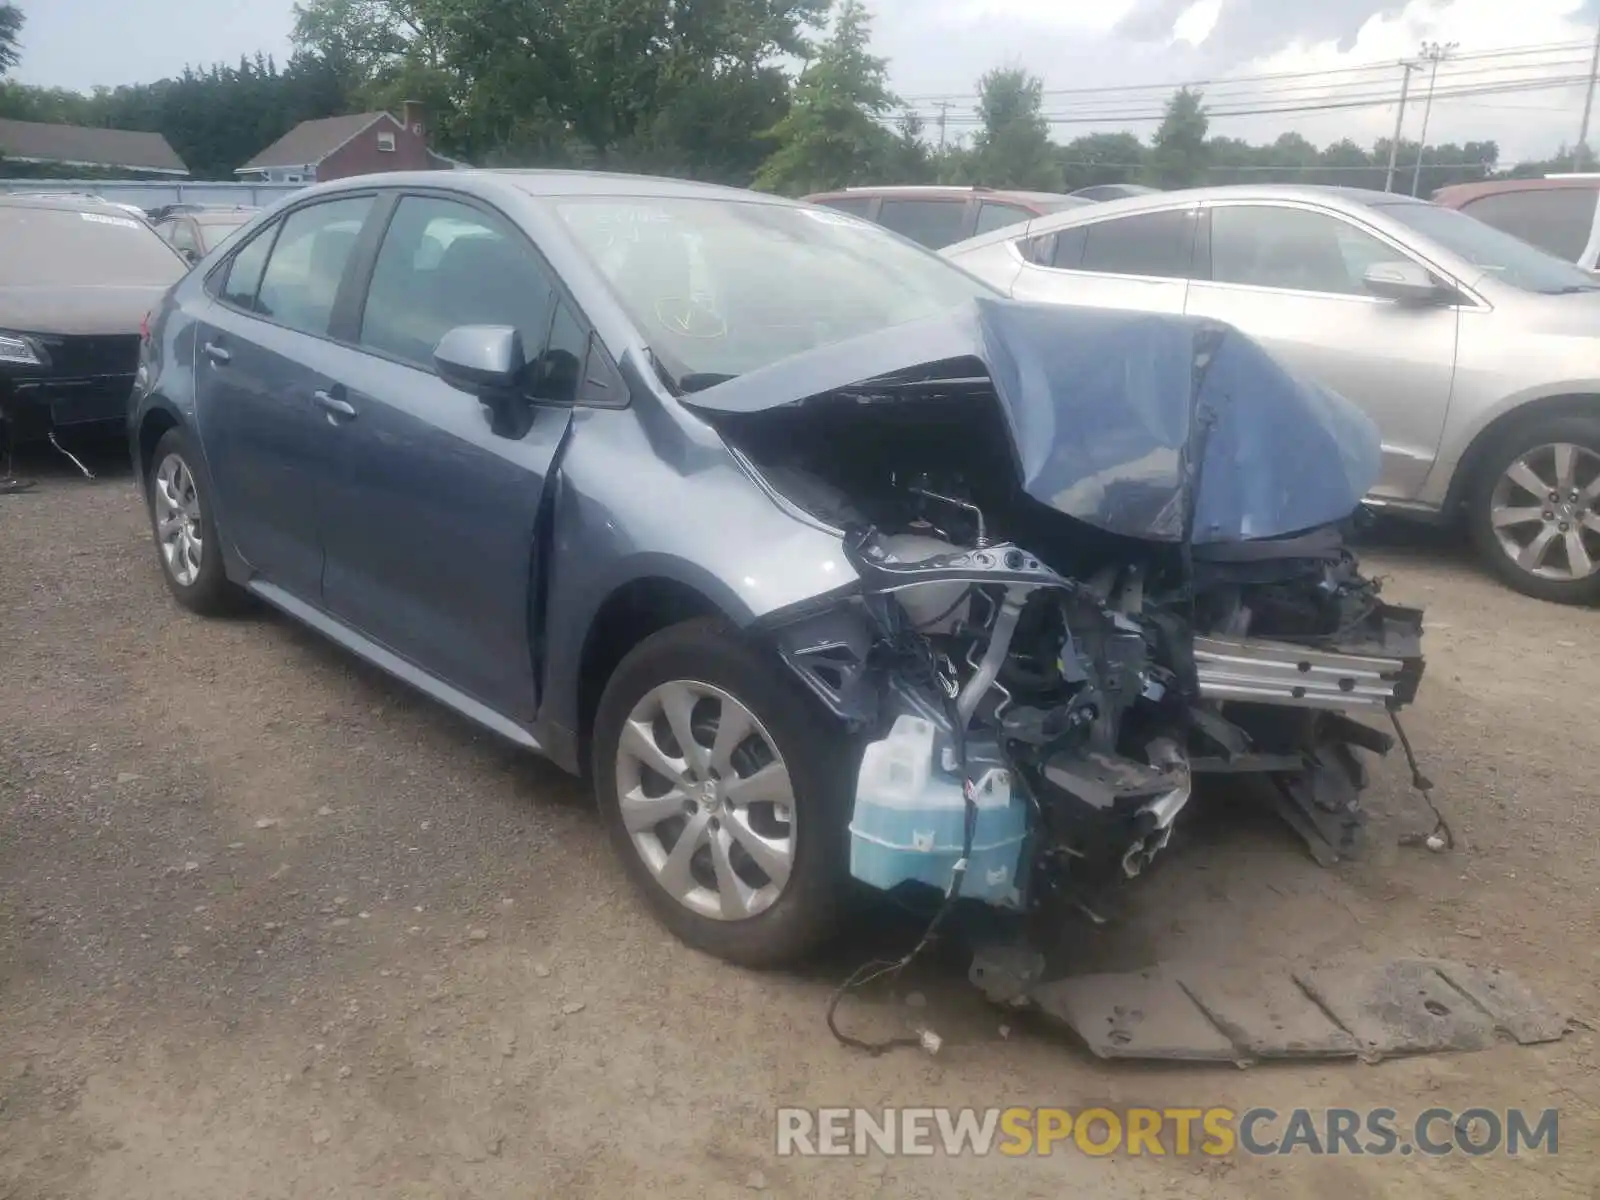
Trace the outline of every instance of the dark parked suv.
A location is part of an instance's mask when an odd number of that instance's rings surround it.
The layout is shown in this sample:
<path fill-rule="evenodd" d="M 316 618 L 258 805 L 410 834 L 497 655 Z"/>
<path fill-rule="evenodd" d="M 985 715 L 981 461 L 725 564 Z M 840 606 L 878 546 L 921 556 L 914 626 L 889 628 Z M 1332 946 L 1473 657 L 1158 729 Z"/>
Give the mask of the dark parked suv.
<path fill-rule="evenodd" d="M 1090 199 L 1050 192 L 1001 191 L 978 187 L 944 186 L 908 186 L 900 187 L 863 187 L 810 195 L 805 200 L 871 220 L 934 250 L 1045 214 L 1092 203 Z"/>
<path fill-rule="evenodd" d="M 1495 180 L 1460 184 L 1439 189 L 1432 197 L 1434 203 L 1457 210 L 1592 272 L 1600 259 L 1600 211 L 1596 211 L 1600 193 L 1600 175 L 1578 174 L 1539 178 Z"/>
<path fill-rule="evenodd" d="M 169 286 L 183 275 L 188 265 L 143 222 L 115 206 L 87 197 L 0 197 L 0 427 L 11 443 L 43 438 L 56 428 L 103 424 L 115 429 L 124 419 L 138 364 L 141 323 Z"/>

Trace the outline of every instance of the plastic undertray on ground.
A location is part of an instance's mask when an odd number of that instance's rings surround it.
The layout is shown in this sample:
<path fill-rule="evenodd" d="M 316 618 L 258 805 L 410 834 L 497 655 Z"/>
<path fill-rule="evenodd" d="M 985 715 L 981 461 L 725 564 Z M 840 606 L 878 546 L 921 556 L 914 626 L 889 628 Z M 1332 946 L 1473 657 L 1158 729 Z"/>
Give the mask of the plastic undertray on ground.
<path fill-rule="evenodd" d="M 1102 1058 L 1250 1062 L 1279 1059 L 1356 1058 L 1369 1062 L 1404 1055 L 1485 1049 L 1505 1039 L 1526 1045 L 1559 1040 L 1573 1023 L 1506 971 L 1451 961 L 1420 958 L 1335 963 L 1276 971 L 1165 964 L 1134 972 L 1087 975 L 1039 983 L 1028 977 L 1034 961 L 1005 950 L 978 953 L 971 978 L 994 1001 L 1016 1008 L 1031 1008 L 1075 1033 L 1094 1054 Z"/>

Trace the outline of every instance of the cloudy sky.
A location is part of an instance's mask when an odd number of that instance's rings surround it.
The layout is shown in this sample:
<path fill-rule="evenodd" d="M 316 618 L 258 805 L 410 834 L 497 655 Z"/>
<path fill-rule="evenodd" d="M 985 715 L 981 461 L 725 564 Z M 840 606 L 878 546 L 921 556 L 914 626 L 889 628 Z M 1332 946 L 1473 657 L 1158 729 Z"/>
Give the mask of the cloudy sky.
<path fill-rule="evenodd" d="M 894 88 L 931 116 L 945 102 L 950 136 L 957 136 L 971 119 L 971 90 L 978 75 L 993 65 L 1020 65 L 1044 78 L 1058 141 L 1098 129 L 1129 129 L 1148 136 L 1167 84 L 1203 79 L 1214 112 L 1213 132 L 1260 141 L 1292 129 L 1321 144 L 1347 135 L 1364 144 L 1393 131 L 1395 106 L 1252 114 L 1248 110 L 1391 98 L 1399 90 L 1400 59 L 1416 55 L 1423 40 L 1458 43 L 1454 58 L 1439 70 L 1440 99 L 1432 108 L 1429 141 L 1496 138 L 1506 159 L 1546 156 L 1577 135 L 1585 89 L 1522 90 L 1521 84 L 1552 78 L 1586 78 L 1600 0 L 867 0 L 876 15 L 875 48 L 890 58 Z M 184 68 L 260 50 L 287 58 L 292 0 L 19 0 L 27 19 L 20 81 L 77 88 L 152 80 Z M 1406 136 L 1417 136 L 1422 106 L 1407 110 Z M 1507 49 L 1546 48 L 1506 55 Z M 1414 97 L 1425 78 L 1413 78 Z"/>

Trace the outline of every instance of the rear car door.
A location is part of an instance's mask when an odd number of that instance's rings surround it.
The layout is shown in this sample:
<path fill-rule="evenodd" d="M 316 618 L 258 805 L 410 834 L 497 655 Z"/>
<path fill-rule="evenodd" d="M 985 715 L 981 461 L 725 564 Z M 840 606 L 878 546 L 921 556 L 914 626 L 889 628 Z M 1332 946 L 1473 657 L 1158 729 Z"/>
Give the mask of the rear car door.
<path fill-rule="evenodd" d="M 411 192 L 398 197 L 381 238 L 363 269 L 369 280 L 344 355 L 327 388 L 332 405 L 326 419 L 339 459 L 324 506 L 324 603 L 332 615 L 503 716 L 531 721 L 537 704 L 531 640 L 535 529 L 544 490 L 567 429 L 589 349 L 589 331 L 526 236 L 499 213 L 457 196 Z M 529 365 L 523 400 L 498 410 L 442 381 L 432 367 L 433 350 L 446 331 L 467 324 L 517 327 Z"/>
<path fill-rule="evenodd" d="M 1436 454 L 1451 396 L 1459 314 L 1454 304 L 1405 304 L 1371 295 L 1362 278 L 1374 263 L 1420 260 L 1385 236 L 1338 213 L 1296 203 L 1217 203 L 1207 208 L 1198 253 L 1197 279 L 1190 285 L 1186 313 L 1227 321 L 1263 344 L 1286 365 L 1357 404 L 1377 423 L 1383 444 L 1383 468 L 1374 495 L 1404 500 L 1417 495 Z"/>
<path fill-rule="evenodd" d="M 197 415 L 223 528 L 246 563 L 259 576 L 309 604 L 319 601 L 322 573 L 320 506 L 334 451 L 316 397 L 332 383 L 329 373 L 339 349 L 329 335 L 357 238 L 376 201 L 373 193 L 335 198 L 300 206 L 256 235 L 223 264 L 210 282 L 214 296 L 197 331 L 196 383 Z"/>
<path fill-rule="evenodd" d="M 1196 241 L 1197 207 L 1185 206 L 1072 225 L 1018 244 L 1024 264 L 1012 284 L 1012 295 L 1017 299 L 1180 315 L 1184 310 Z"/>

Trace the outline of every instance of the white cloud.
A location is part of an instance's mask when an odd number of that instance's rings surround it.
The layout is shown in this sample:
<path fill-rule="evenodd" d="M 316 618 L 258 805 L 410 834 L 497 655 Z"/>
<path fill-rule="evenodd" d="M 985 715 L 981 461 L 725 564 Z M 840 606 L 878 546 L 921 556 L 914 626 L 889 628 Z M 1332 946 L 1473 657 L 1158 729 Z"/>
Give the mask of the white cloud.
<path fill-rule="evenodd" d="M 1177 18 L 1172 27 L 1173 40 L 1182 40 L 1196 46 L 1202 45 L 1215 29 L 1222 11 L 1222 0 L 1199 0 Z"/>

